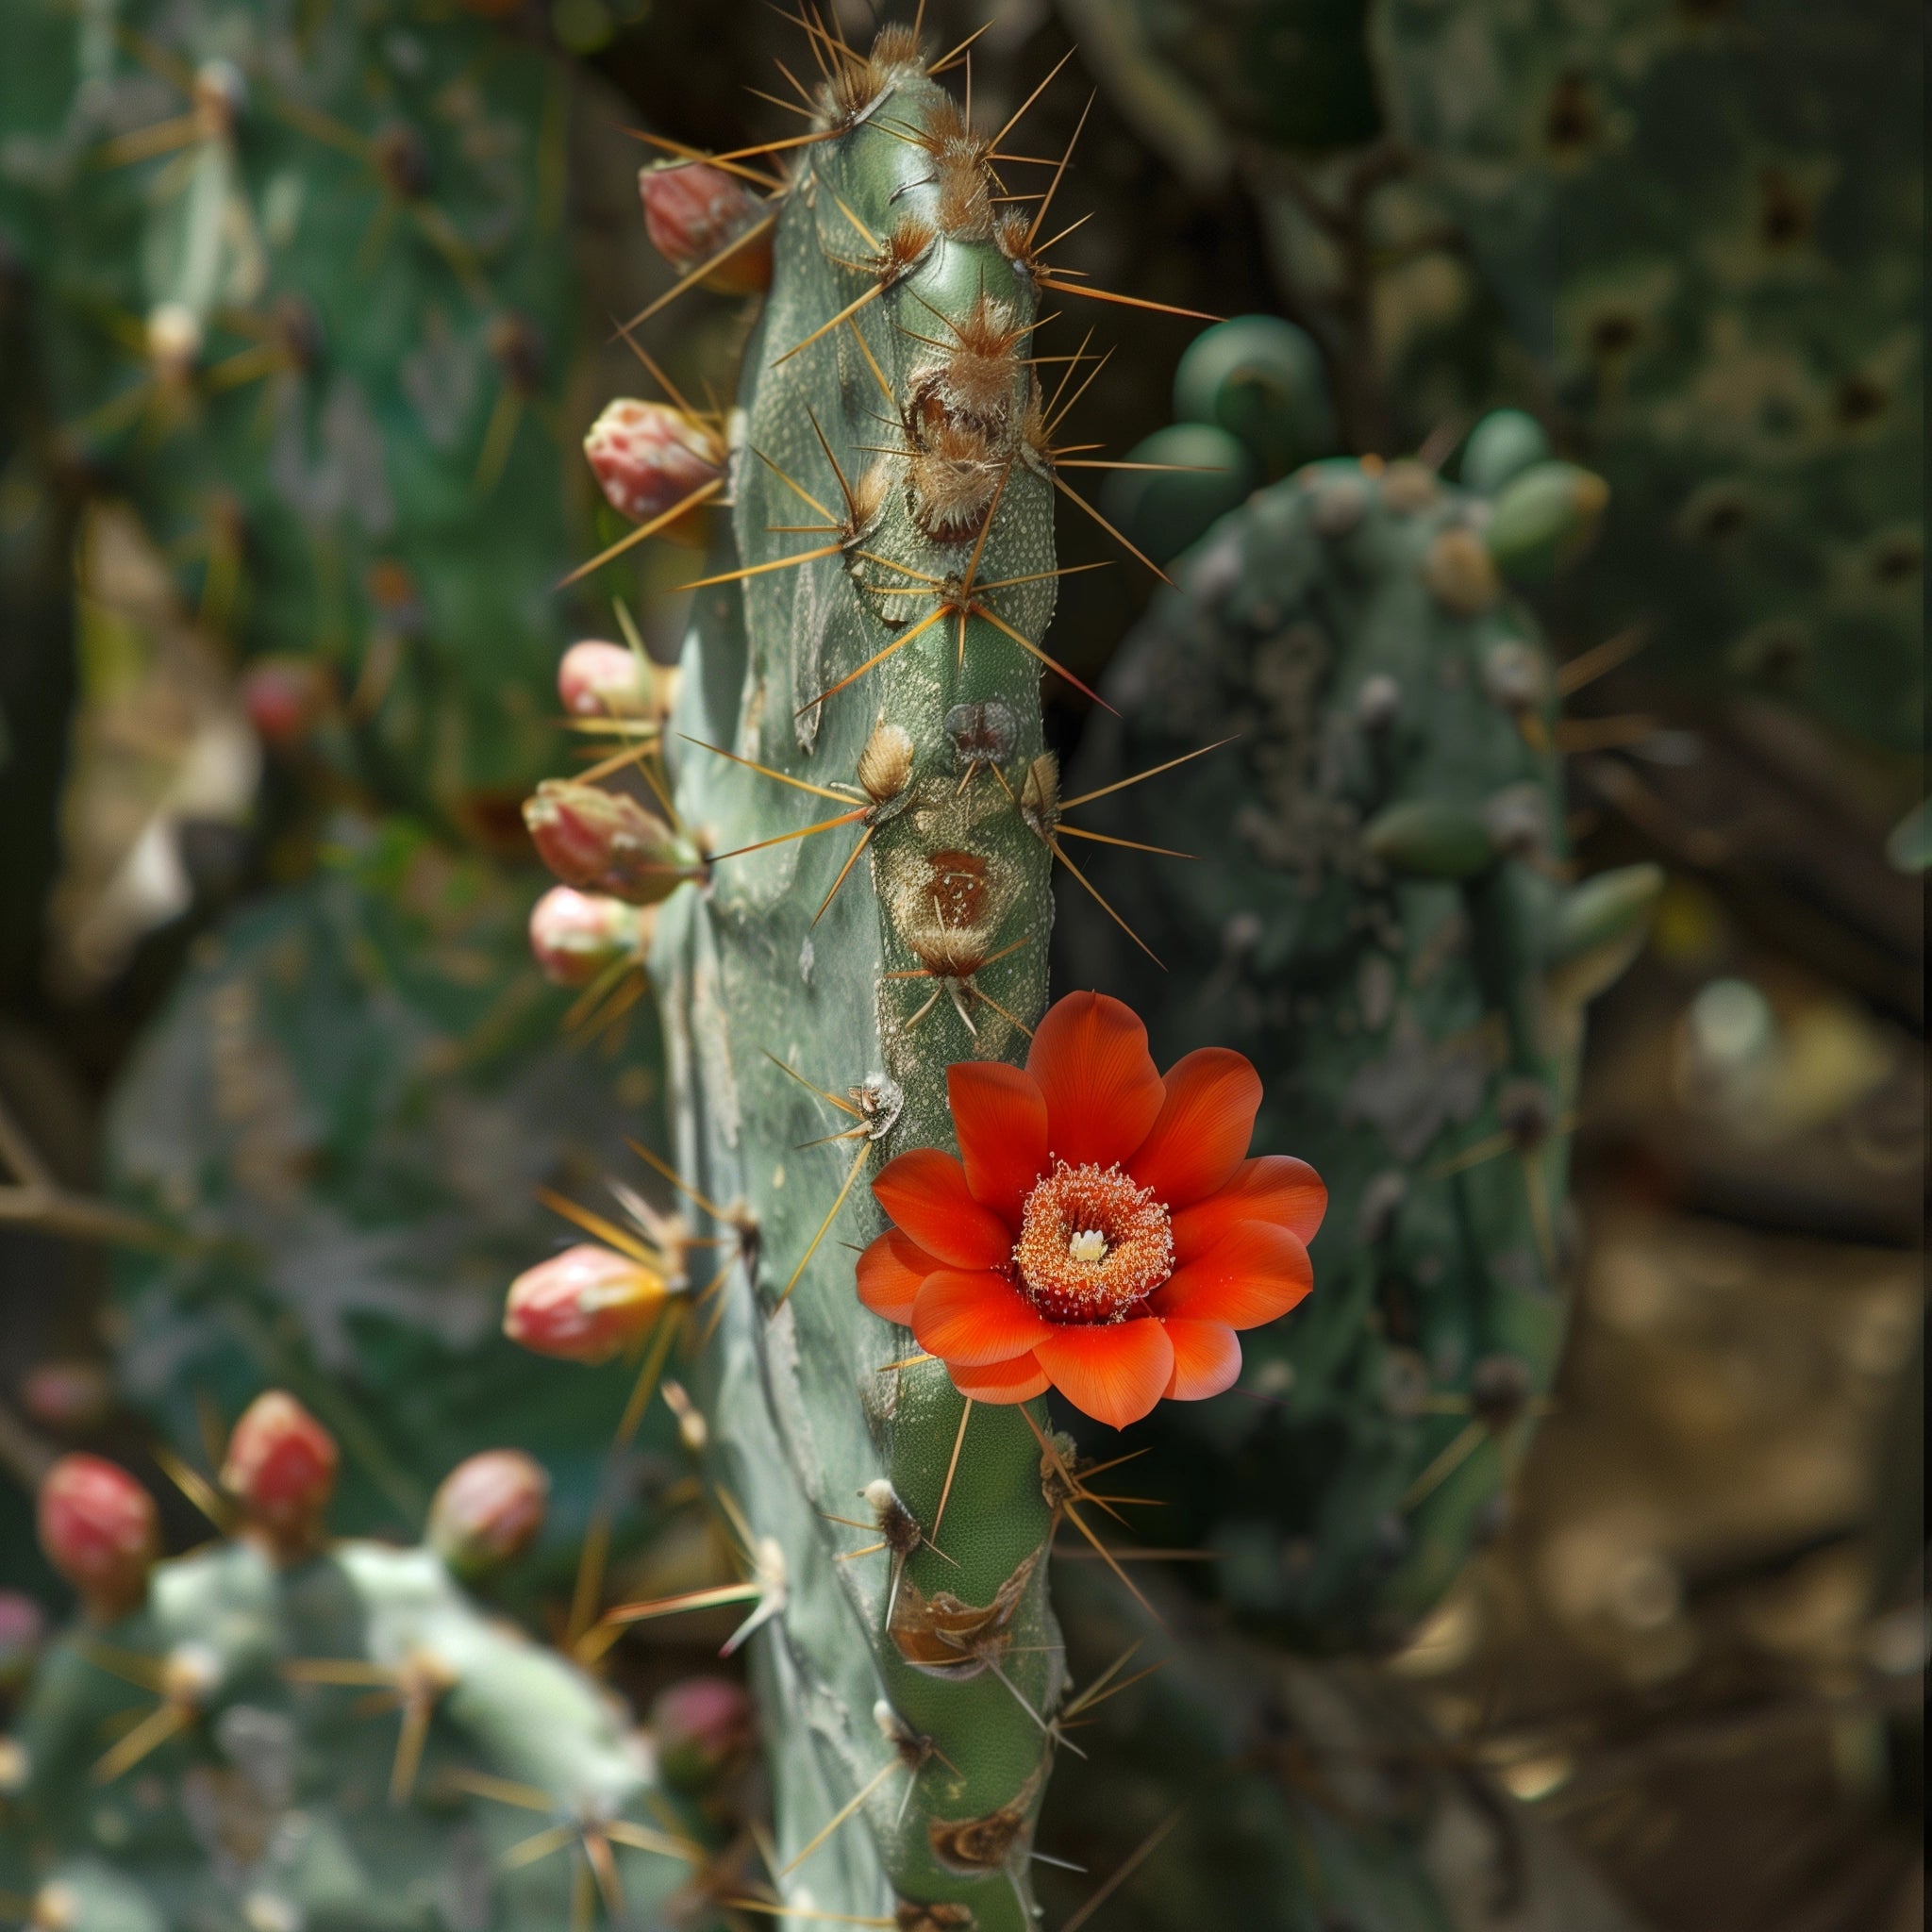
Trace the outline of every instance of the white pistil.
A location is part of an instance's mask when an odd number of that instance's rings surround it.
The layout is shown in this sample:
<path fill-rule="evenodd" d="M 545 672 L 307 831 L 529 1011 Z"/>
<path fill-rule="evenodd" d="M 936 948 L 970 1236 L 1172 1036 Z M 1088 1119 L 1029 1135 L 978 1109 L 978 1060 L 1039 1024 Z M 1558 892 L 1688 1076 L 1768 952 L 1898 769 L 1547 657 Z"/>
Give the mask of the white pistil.
<path fill-rule="evenodd" d="M 1074 1260 L 1084 1263 L 1099 1263 L 1107 1257 L 1107 1242 L 1102 1232 L 1096 1229 L 1076 1232 L 1069 1243 L 1069 1254 Z"/>

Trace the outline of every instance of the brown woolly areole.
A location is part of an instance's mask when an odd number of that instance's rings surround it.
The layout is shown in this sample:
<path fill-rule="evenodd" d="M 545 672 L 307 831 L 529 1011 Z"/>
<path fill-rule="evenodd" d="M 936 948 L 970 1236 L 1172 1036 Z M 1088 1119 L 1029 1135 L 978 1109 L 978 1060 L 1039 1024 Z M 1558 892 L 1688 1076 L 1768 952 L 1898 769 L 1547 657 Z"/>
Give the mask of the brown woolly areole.
<path fill-rule="evenodd" d="M 1061 1161 L 1030 1191 L 1024 1207 L 1022 1232 L 1012 1251 L 1021 1293 L 1045 1319 L 1065 1324 L 1113 1324 L 1126 1319 L 1174 1271 L 1169 1210 L 1151 1189 L 1138 1187 L 1117 1165 L 1103 1168 L 1091 1162 L 1073 1167 Z"/>

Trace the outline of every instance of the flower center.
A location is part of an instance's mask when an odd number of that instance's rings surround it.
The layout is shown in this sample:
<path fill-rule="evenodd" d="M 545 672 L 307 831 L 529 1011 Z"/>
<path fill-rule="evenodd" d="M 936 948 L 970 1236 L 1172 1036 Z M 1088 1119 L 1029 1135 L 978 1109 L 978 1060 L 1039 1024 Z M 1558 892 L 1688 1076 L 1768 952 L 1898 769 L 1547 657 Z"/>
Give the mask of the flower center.
<path fill-rule="evenodd" d="M 1042 1316 L 1062 1323 L 1105 1324 L 1122 1321 L 1173 1273 L 1173 1248 L 1167 1209 L 1150 1189 L 1139 1188 L 1117 1167 L 1058 1163 L 1032 1188 L 1024 1205 L 1022 1232 L 1012 1253 L 1021 1292 Z"/>

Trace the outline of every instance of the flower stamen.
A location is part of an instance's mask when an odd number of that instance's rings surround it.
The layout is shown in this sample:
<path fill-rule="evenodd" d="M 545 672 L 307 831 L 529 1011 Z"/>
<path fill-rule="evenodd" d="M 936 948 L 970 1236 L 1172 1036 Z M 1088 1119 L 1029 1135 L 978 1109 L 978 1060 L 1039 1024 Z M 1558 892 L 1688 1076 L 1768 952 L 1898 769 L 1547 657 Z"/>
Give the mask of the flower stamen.
<path fill-rule="evenodd" d="M 1020 1291 L 1047 1319 L 1063 1323 L 1111 1324 L 1125 1320 L 1173 1272 L 1173 1250 L 1169 1212 L 1151 1189 L 1138 1187 L 1119 1167 L 1061 1162 L 1034 1185 L 1024 1205 L 1022 1232 L 1012 1255 Z"/>

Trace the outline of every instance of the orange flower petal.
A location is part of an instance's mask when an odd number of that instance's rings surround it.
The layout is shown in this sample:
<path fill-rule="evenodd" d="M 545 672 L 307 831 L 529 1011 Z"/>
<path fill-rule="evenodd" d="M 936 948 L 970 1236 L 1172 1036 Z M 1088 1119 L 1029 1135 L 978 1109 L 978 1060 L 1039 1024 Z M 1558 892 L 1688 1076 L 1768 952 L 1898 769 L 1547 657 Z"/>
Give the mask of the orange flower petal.
<path fill-rule="evenodd" d="M 1050 1380 L 1031 1351 L 1008 1360 L 973 1369 L 948 1364 L 948 1370 L 956 1390 L 975 1401 L 997 1405 L 1011 1405 L 1027 1401 L 1046 1391 Z"/>
<path fill-rule="evenodd" d="M 1238 1379 L 1242 1362 L 1241 1349 L 1234 1330 L 1224 1323 L 1169 1318 L 1161 1322 L 1174 1350 L 1174 1369 L 1165 1393 L 1169 1399 L 1202 1400 L 1223 1392 Z"/>
<path fill-rule="evenodd" d="M 922 1281 L 945 1265 L 924 1252 L 896 1226 L 877 1237 L 861 1255 L 857 1265 L 857 1291 L 861 1304 L 890 1321 L 909 1326 L 914 1300 Z"/>
<path fill-rule="evenodd" d="M 1199 1321 L 1223 1322 L 1236 1328 L 1253 1327 L 1276 1319 L 1301 1301 L 1312 1288 L 1312 1272 L 1305 1244 L 1288 1229 L 1265 1222 L 1237 1223 L 1206 1256 L 1179 1269 L 1146 1303 L 1152 1313 Z"/>
<path fill-rule="evenodd" d="M 1262 1092 L 1261 1081 L 1245 1056 L 1225 1048 L 1203 1048 L 1186 1055 L 1164 1075 L 1164 1106 L 1127 1166 L 1131 1176 L 1174 1209 L 1198 1201 L 1225 1185 L 1246 1155 Z"/>
<path fill-rule="evenodd" d="M 923 1148 L 906 1152 L 888 1163 L 872 1184 L 874 1194 L 889 1217 L 919 1245 L 948 1267 L 984 1270 L 1004 1264 L 1010 1256 L 1013 1235 L 998 1215 L 972 1197 L 963 1167 L 956 1158 L 936 1149 Z"/>
<path fill-rule="evenodd" d="M 1165 1093 L 1147 1049 L 1145 1025 L 1124 1003 L 1093 992 L 1076 992 L 1061 998 L 1041 1020 L 1028 1056 L 1027 1069 L 1042 1090 L 1048 1112 L 1050 1151 L 1056 1158 L 1075 1165 L 1091 1162 L 1104 1166 L 1124 1161 L 1141 1143 L 1161 1108 Z"/>
<path fill-rule="evenodd" d="M 1311 1240 L 1321 1224 L 1328 1197 L 1324 1184 L 1307 1162 L 1291 1157 L 1266 1156 L 1242 1161 L 1224 1188 L 1174 1214 L 1171 1227 L 1176 1261 L 1181 1266 L 1206 1256 L 1239 1222 L 1256 1220 L 1286 1226 L 1305 1243 Z"/>
<path fill-rule="evenodd" d="M 1045 1101 L 1036 1081 L 1024 1070 L 995 1062 L 963 1060 L 947 1069 L 948 1092 L 968 1187 L 977 1201 L 1000 1214 L 1013 1231 L 1020 1229 L 1024 1198 L 1047 1167 L 1048 1120 Z"/>
<path fill-rule="evenodd" d="M 921 1346 L 951 1366 L 976 1368 L 1011 1359 L 1049 1338 L 1057 1331 L 1034 1311 L 1005 1277 L 988 1271 L 973 1273 L 941 1271 L 928 1277 L 916 1295 L 911 1326 Z"/>
<path fill-rule="evenodd" d="M 1058 1390 L 1081 1411 L 1113 1427 L 1122 1428 L 1148 1414 L 1164 1394 L 1174 1371 L 1174 1350 L 1160 1321 L 1135 1317 L 1114 1324 L 1058 1324 L 1035 1348 L 1036 1358 Z"/>

